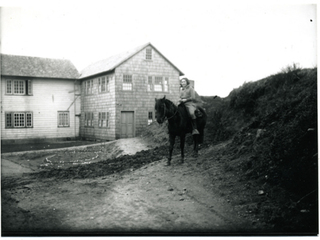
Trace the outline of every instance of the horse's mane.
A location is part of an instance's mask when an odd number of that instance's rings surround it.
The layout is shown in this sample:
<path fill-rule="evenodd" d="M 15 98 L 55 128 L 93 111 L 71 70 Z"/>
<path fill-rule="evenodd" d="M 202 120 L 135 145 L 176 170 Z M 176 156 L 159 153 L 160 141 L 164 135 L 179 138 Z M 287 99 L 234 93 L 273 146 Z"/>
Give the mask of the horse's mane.
<path fill-rule="evenodd" d="M 168 99 L 164 99 L 165 102 L 167 107 L 168 107 L 167 104 L 170 106 L 172 106 L 175 110 L 177 107 L 173 102 Z"/>

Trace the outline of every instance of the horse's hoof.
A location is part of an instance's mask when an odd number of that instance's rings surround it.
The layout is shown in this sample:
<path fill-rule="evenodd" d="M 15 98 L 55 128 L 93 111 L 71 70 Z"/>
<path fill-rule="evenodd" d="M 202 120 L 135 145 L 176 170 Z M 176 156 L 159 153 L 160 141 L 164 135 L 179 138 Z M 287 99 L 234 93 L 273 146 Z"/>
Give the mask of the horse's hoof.
<path fill-rule="evenodd" d="M 164 165 L 166 166 L 170 166 L 171 164 L 172 163 L 168 162 Z"/>

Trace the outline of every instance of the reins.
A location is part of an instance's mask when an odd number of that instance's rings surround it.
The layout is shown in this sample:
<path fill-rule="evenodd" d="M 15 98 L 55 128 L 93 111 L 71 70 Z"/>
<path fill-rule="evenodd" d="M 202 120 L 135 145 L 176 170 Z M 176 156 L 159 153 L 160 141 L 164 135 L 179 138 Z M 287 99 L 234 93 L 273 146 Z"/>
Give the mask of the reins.
<path fill-rule="evenodd" d="M 172 118 L 177 114 L 178 110 L 176 110 L 176 112 L 170 117 L 166 117 L 166 105 L 164 102 L 164 117 L 163 122 L 166 120 L 168 120 Z"/>

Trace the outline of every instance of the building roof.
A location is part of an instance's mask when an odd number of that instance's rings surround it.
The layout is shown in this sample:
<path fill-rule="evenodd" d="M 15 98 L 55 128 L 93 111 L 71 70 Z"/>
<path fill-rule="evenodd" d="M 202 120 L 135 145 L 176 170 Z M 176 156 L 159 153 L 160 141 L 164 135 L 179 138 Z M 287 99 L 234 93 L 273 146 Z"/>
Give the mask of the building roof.
<path fill-rule="evenodd" d="M 50 78 L 77 79 L 79 76 L 79 72 L 71 62 L 71 61 L 63 59 L 53 59 L 36 57 L 22 56 L 13 55 L 1 54 L 1 75 L 6 76 L 18 76 L 29 77 Z"/>
<path fill-rule="evenodd" d="M 80 75 L 80 79 L 84 78 L 98 74 L 111 71 L 113 70 L 126 61 L 141 51 L 148 46 L 150 46 L 154 49 L 173 66 L 178 71 L 180 76 L 184 75 L 181 71 L 166 58 L 150 43 L 148 43 L 133 49 L 113 56 L 90 65 L 81 71 Z"/>

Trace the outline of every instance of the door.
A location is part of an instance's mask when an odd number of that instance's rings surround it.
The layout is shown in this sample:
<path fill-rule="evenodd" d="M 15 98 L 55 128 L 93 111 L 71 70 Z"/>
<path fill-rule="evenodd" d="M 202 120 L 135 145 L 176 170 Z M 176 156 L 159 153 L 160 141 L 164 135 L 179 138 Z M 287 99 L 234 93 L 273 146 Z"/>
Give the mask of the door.
<path fill-rule="evenodd" d="M 134 137 L 134 112 L 121 112 L 121 138 L 130 138 Z"/>

